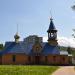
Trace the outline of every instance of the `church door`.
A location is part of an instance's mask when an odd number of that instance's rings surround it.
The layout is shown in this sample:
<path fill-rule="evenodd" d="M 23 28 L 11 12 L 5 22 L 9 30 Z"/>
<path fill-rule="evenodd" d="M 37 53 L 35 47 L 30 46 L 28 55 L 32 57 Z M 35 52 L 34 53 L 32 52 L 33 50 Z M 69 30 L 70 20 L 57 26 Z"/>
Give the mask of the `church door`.
<path fill-rule="evenodd" d="M 35 64 L 40 64 L 40 56 L 35 56 Z"/>

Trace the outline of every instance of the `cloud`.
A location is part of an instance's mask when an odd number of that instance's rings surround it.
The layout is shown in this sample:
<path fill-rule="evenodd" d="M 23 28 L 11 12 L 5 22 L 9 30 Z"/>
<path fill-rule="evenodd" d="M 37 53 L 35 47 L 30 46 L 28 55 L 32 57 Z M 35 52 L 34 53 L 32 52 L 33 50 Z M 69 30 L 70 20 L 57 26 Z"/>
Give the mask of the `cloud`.
<path fill-rule="evenodd" d="M 68 46 L 75 47 L 75 39 L 70 37 L 71 38 L 67 37 L 58 37 L 58 44 L 61 46 Z M 43 37 L 43 41 L 46 42 L 47 42 L 48 37 L 47 39 L 47 37 Z"/>

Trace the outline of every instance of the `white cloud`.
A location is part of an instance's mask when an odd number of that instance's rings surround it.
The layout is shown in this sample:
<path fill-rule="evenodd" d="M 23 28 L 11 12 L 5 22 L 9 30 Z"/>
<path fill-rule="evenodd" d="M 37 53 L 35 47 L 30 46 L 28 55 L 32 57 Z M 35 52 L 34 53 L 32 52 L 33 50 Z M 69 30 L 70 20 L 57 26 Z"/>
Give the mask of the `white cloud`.
<path fill-rule="evenodd" d="M 58 37 L 58 44 L 62 46 L 68 46 L 75 47 L 75 39 L 74 38 L 64 37 Z M 47 37 L 43 37 L 43 41 L 46 42 L 47 42 Z"/>

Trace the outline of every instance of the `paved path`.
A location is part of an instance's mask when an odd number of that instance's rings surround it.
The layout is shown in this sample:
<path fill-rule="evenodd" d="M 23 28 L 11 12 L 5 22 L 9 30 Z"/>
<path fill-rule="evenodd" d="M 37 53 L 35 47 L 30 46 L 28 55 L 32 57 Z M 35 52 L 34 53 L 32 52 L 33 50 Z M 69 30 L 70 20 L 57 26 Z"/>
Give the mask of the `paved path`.
<path fill-rule="evenodd" d="M 65 67 L 61 67 L 52 74 L 53 75 L 75 75 L 75 73 L 74 66 L 63 66 Z"/>

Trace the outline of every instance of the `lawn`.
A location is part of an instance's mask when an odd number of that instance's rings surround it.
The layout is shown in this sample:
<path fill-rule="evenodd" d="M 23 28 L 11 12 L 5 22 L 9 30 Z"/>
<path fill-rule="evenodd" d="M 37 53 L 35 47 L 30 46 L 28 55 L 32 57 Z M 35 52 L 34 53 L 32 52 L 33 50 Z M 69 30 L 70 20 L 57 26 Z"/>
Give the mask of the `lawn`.
<path fill-rule="evenodd" d="M 51 73 L 55 71 L 57 69 L 59 68 L 56 66 L 27 66 L 21 65 L 23 66 L 19 65 L 0 65 L 0 75 L 51 75 Z"/>

